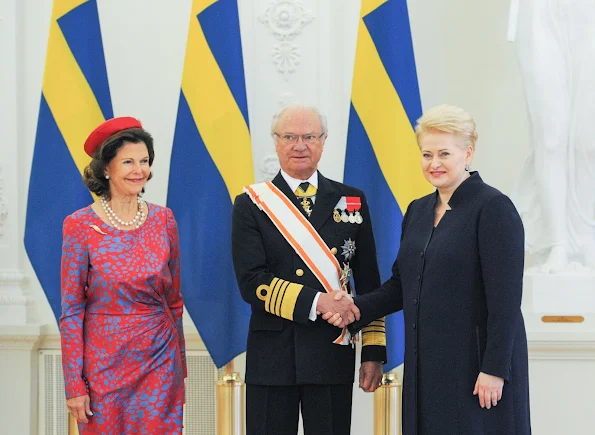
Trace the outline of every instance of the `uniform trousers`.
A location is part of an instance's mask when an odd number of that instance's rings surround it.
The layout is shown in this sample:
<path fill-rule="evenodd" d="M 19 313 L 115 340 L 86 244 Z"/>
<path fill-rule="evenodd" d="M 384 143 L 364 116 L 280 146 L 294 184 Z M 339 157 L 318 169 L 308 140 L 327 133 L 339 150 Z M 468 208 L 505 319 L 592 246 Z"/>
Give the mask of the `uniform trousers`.
<path fill-rule="evenodd" d="M 296 435 L 298 430 L 298 415 L 301 407 L 304 435 L 350 435 L 353 384 L 323 385 L 267 386 L 246 384 L 246 413 L 247 435 Z"/>

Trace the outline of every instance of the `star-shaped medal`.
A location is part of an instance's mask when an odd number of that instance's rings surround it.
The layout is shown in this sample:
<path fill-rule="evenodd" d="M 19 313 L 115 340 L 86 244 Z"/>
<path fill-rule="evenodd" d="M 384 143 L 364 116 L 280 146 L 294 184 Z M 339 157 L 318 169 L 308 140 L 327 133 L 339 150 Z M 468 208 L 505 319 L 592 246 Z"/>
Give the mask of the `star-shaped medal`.
<path fill-rule="evenodd" d="M 344 241 L 344 243 L 341 248 L 342 248 L 342 254 L 347 262 L 348 261 L 354 256 L 356 250 L 356 246 L 355 241 L 353 241 L 349 238 L 349 239 Z"/>

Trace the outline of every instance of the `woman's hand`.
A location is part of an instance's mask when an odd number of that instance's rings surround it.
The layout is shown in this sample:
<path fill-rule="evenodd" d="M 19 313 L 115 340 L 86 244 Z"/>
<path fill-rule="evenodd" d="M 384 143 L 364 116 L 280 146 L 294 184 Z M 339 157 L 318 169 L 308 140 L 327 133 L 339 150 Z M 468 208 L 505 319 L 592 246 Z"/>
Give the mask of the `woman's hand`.
<path fill-rule="evenodd" d="M 478 376 L 473 393 L 473 395 L 478 395 L 480 407 L 490 409 L 492 405 L 496 406 L 498 401 L 502 399 L 502 392 L 504 383 L 504 379 L 481 372 Z"/>
<path fill-rule="evenodd" d="M 366 392 L 374 392 L 381 384 L 383 374 L 382 367 L 382 363 L 377 361 L 367 361 L 361 363 L 359 375 L 359 387 Z"/>
<path fill-rule="evenodd" d="M 88 423 L 88 419 L 87 416 L 92 416 L 93 414 L 90 409 L 90 400 L 89 395 L 84 395 L 67 399 L 66 404 L 69 411 L 76 419 L 79 422 L 84 423 Z"/>

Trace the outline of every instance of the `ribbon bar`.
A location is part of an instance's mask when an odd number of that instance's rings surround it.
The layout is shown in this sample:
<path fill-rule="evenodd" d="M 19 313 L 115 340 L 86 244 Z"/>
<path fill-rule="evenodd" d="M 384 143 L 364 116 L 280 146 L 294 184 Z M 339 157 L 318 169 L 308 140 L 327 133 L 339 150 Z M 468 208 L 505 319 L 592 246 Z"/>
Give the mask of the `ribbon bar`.
<path fill-rule="evenodd" d="M 346 207 L 347 211 L 350 212 L 357 211 L 361 209 L 361 198 L 359 197 L 348 197 L 350 196 L 346 197 L 346 202 L 347 206 Z"/>

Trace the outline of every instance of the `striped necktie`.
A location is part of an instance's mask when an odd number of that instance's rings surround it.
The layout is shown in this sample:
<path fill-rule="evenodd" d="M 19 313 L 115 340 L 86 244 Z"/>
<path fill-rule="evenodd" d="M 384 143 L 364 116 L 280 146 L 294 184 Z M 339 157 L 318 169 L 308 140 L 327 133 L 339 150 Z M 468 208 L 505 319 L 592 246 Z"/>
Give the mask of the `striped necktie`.
<path fill-rule="evenodd" d="M 306 213 L 309 218 L 311 216 L 313 203 L 312 198 L 317 194 L 317 188 L 308 182 L 302 182 L 298 187 L 294 193 L 299 198 L 301 198 L 300 204 Z"/>

